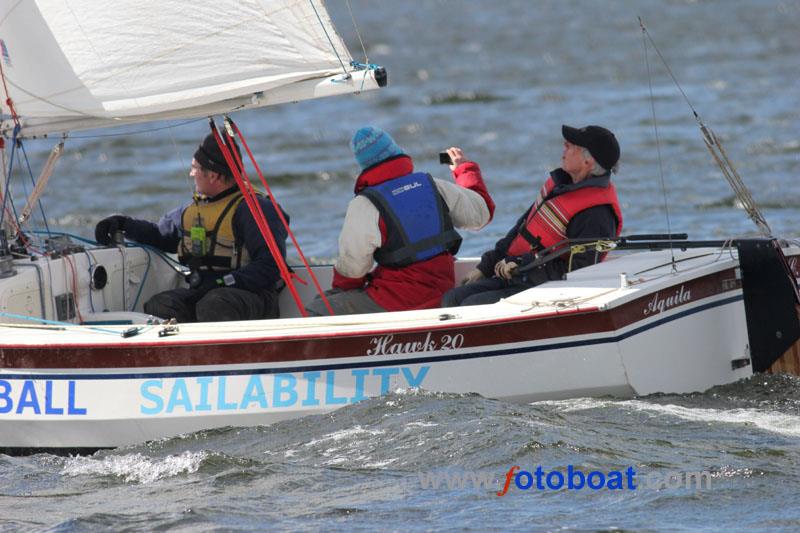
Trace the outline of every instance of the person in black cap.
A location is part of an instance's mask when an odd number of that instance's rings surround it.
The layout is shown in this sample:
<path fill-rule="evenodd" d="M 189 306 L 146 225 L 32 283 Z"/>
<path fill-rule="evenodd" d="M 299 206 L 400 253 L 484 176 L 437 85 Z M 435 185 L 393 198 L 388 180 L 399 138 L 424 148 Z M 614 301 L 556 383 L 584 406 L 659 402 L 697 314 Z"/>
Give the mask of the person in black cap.
<path fill-rule="evenodd" d="M 155 295 L 144 304 L 144 312 L 164 319 L 175 318 L 180 322 L 201 322 L 278 318 L 278 287 L 282 283 L 279 270 L 238 187 L 213 134 L 209 134 L 195 152 L 189 175 L 194 179 L 195 191 L 193 201 L 166 214 L 156 223 L 121 215 L 113 215 L 102 220 L 96 225 L 95 236 L 99 244 L 110 245 L 119 232 L 132 241 L 153 246 L 169 253 L 178 253 L 180 262 L 192 270 L 187 279 L 188 286 L 162 292 Z M 262 196 L 257 196 L 259 203 L 284 259 L 287 232 L 271 202 Z M 233 142 L 233 147 L 239 155 L 239 147 Z"/>
<path fill-rule="evenodd" d="M 560 250 L 558 244 L 568 239 L 600 239 L 618 237 L 621 232 L 623 219 L 615 187 L 611 180 L 611 173 L 616 171 L 620 155 L 619 145 L 613 133 L 605 128 L 594 125 L 578 128 L 562 125 L 564 144 L 560 167 L 553 171 L 540 190 L 536 200 L 503 238 L 497 241 L 494 248 L 483 254 L 477 267 L 468 273 L 459 286 L 446 293 L 442 300 L 442 307 L 489 304 L 550 280 L 562 279 L 570 267 L 574 270 L 593 264 L 604 257 L 593 250 L 574 254 L 571 259 L 568 253 L 535 269 L 519 272 L 520 267 L 530 264 L 542 250 L 552 247 L 550 251 Z"/>

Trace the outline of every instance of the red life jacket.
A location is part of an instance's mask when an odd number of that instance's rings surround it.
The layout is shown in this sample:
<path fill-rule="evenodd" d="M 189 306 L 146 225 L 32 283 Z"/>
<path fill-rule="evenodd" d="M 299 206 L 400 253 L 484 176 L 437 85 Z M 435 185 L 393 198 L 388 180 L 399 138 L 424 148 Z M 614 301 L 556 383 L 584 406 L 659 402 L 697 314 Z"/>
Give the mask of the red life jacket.
<path fill-rule="evenodd" d="M 586 187 L 566 192 L 550 199 L 546 199 L 556 185 L 551 175 L 546 181 L 539 193 L 526 222 L 512 241 L 507 252 L 507 256 L 517 256 L 549 247 L 567 239 L 566 230 L 571 219 L 578 213 L 586 209 L 601 205 L 611 205 L 617 220 L 616 236 L 620 236 L 623 220 L 614 184 L 610 182 L 608 187 Z"/>

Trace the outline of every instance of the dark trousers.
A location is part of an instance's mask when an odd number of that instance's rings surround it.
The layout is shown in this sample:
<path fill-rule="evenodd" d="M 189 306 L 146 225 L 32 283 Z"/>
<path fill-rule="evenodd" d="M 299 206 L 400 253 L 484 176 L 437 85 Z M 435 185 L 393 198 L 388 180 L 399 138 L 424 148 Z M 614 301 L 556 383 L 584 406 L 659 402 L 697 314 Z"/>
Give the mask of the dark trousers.
<path fill-rule="evenodd" d="M 515 278 L 510 281 L 505 280 L 501 278 L 493 277 L 491 278 L 483 279 L 476 282 L 460 286 L 450 290 L 442 297 L 442 307 L 448 307 L 489 304 L 498 302 L 501 299 L 523 291 L 536 285 L 527 283 Z"/>
<path fill-rule="evenodd" d="M 157 293 L 144 304 L 144 312 L 164 319 L 176 318 L 179 323 L 196 322 L 209 322 L 279 318 L 278 293 L 274 290 L 266 290 L 256 293 L 236 288 L 222 287 L 208 291 L 188 288 L 180 288 Z"/>

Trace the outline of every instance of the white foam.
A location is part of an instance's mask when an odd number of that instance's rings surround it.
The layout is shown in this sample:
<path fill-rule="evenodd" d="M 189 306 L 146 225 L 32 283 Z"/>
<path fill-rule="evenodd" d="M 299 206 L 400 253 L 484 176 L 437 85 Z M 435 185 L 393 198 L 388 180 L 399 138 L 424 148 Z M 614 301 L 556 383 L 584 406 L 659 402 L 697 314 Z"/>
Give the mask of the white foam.
<path fill-rule="evenodd" d="M 336 442 L 359 435 L 379 435 L 384 433 L 384 430 L 369 430 L 362 428 L 359 424 L 351 428 L 345 429 L 325 435 L 319 439 L 312 440 L 304 444 L 307 447 L 316 445 L 329 440 Z"/>
<path fill-rule="evenodd" d="M 410 429 L 416 427 L 435 427 L 439 425 L 439 424 L 431 422 L 410 422 L 405 425 L 405 429 Z"/>
<path fill-rule="evenodd" d="M 597 408 L 604 408 L 619 403 L 618 401 L 604 400 L 589 398 L 573 398 L 575 399 L 557 400 L 549 400 L 534 402 L 530 405 L 539 406 L 552 406 L 563 412 L 569 412 L 587 410 Z"/>
<path fill-rule="evenodd" d="M 780 412 L 741 408 L 735 409 L 690 408 L 671 404 L 659 404 L 638 400 L 611 400 L 587 398 L 577 398 L 566 400 L 536 402 L 530 405 L 543 406 L 551 406 L 562 412 L 570 412 L 601 408 L 614 407 L 625 408 L 640 412 L 651 412 L 660 416 L 666 415 L 690 421 L 717 423 L 739 424 L 745 426 L 752 426 L 759 429 L 791 437 L 800 437 L 800 417 Z"/>
<path fill-rule="evenodd" d="M 425 390 L 418 387 L 409 387 L 405 388 L 403 387 L 399 387 L 391 391 L 396 395 L 419 396 L 432 396 L 435 394 L 430 391 Z"/>
<path fill-rule="evenodd" d="M 368 462 L 363 464 L 363 467 L 368 468 L 382 468 L 387 466 L 399 460 L 396 458 L 391 458 L 383 461 Z"/>
<path fill-rule="evenodd" d="M 63 469 L 63 473 L 68 476 L 99 475 L 110 475 L 121 477 L 124 481 L 145 484 L 184 473 L 195 473 L 199 468 L 201 463 L 208 455 L 204 452 L 191 452 L 187 451 L 179 455 L 160 458 L 153 458 L 145 456 L 139 453 L 120 456 L 110 456 L 99 459 L 91 457 L 73 457 L 66 460 Z"/>
<path fill-rule="evenodd" d="M 620 401 L 619 405 L 638 411 L 652 412 L 661 415 L 673 416 L 685 420 L 703 422 L 739 424 L 746 426 L 752 426 L 767 431 L 787 436 L 796 437 L 800 436 L 800 417 L 778 412 L 753 409 L 735 409 L 725 410 L 705 408 L 690 408 L 669 404 L 664 405 L 650 403 L 638 400 Z"/>

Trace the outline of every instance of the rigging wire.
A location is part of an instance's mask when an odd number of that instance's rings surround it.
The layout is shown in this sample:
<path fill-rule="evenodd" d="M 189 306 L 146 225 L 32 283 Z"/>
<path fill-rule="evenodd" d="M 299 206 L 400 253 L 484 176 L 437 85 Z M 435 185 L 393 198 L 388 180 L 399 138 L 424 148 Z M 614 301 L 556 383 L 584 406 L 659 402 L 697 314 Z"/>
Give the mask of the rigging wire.
<path fill-rule="evenodd" d="M 127 310 L 127 296 L 128 292 L 127 285 L 128 278 L 126 274 L 126 255 L 124 250 L 126 246 L 122 245 L 117 245 L 117 248 L 120 253 L 121 257 L 121 265 L 122 277 L 121 281 L 122 285 L 121 291 L 122 299 L 122 308 Z"/>
<path fill-rule="evenodd" d="M 13 101 L 8 90 L 7 82 L 4 71 L 2 65 L 2 61 L 0 61 L 0 77 L 2 80 L 3 87 L 6 97 L 5 102 L 8 107 L 13 121 L 15 125 L 15 129 L 20 126 L 19 117 L 16 111 L 14 106 Z"/>
<path fill-rule="evenodd" d="M 711 128 L 705 125 L 696 110 L 692 105 L 662 54 L 644 25 L 640 16 L 639 21 L 645 41 L 645 53 L 647 39 L 649 41 L 658 55 L 672 80 L 682 95 L 687 104 L 691 109 L 702 135 L 707 148 L 737 197 L 746 213 L 756 225 L 764 237 L 772 237 L 772 231 L 766 220 L 738 172 Z"/>
<path fill-rule="evenodd" d="M 699 121 L 699 116 L 697 112 L 679 83 L 678 82 L 669 65 L 652 38 L 644 25 L 642 18 L 638 17 L 639 22 L 643 33 L 643 37 L 650 41 L 655 51 L 661 60 L 666 69 L 667 72 L 671 78 L 686 102 L 692 111 L 696 119 Z"/>
<path fill-rule="evenodd" d="M 2 208 L 0 208 L 0 227 L 2 227 L 7 215 L 9 217 L 7 223 L 11 227 L 16 230 L 18 238 L 27 250 L 35 250 L 30 241 L 25 237 L 21 226 L 22 218 L 17 212 L 10 189 L 10 182 L 13 175 L 13 168 L 15 156 L 19 147 L 22 151 L 29 175 L 34 186 L 34 191 L 31 195 L 32 197 L 36 190 L 36 182 L 33 176 L 32 169 L 22 142 L 17 136 L 20 130 L 20 126 L 15 126 L 12 138 L 12 150 L 7 172 L 5 165 L 5 152 L 3 155 L 5 186 L 5 195 L 2 199 Z M 42 204 L 38 202 L 44 223 L 48 231 L 47 220 Z M 23 186 L 25 190 L 25 194 L 27 197 L 27 188 L 23 179 Z"/>
<path fill-rule="evenodd" d="M 656 145 L 657 155 L 662 193 L 667 227 L 667 234 L 672 235 L 666 187 L 664 176 L 663 165 L 657 121 L 656 117 L 655 104 L 653 92 L 651 71 L 649 61 L 647 42 L 645 38 L 645 28 L 640 17 L 639 19 L 640 25 L 643 32 L 643 44 L 648 80 L 651 109 Z M 677 272 L 677 268 L 674 255 L 673 240 L 669 238 L 671 260 L 672 264 L 673 272 Z"/>
<path fill-rule="evenodd" d="M 70 138 L 77 139 L 93 139 L 111 137 L 128 136 L 149 133 L 179 127 L 198 122 L 208 120 L 204 117 L 191 119 L 180 122 L 176 124 L 169 124 L 167 125 L 133 131 L 129 131 L 88 135 L 78 135 L 70 134 Z"/>
<path fill-rule="evenodd" d="M 369 60 L 364 42 L 363 40 L 351 6 L 350 0 L 346 0 L 346 5 L 352 21 L 354 28 L 362 49 L 364 56 L 364 63 L 368 65 L 369 64 Z"/>
<path fill-rule="evenodd" d="M 45 228 L 50 236 L 50 230 L 44 208 L 40 198 L 56 160 L 60 157 L 63 141 L 53 150 L 38 182 L 34 177 L 31 165 L 24 145 L 18 136 L 21 126 L 15 126 L 11 142 L 12 146 L 11 157 L 8 163 L 8 167 L 6 171 L 6 162 L 5 151 L 3 151 L 3 164 L 5 196 L 1 195 L 2 205 L 0 209 L 0 228 L 8 216 L 7 225 L 16 230 L 20 242 L 30 251 L 35 249 L 32 244 L 24 235 L 22 231 L 22 225 L 29 217 L 34 205 L 38 205 Z M 17 212 L 10 189 L 10 182 L 13 175 L 13 167 L 16 154 L 18 150 L 22 152 L 22 158 L 26 165 L 34 189 L 29 196 L 23 179 L 23 185 L 28 201 L 20 216 Z"/>
<path fill-rule="evenodd" d="M 4 139 L 0 138 L 0 151 L 2 154 L 2 183 L 0 183 L 0 210 L 3 210 L 0 214 L 0 229 L 18 230 L 18 226 L 14 224 L 15 220 L 10 211 L 5 199 L 5 196 L 10 194 L 7 189 L 7 186 L 9 177 L 7 173 L 8 164 L 8 160 L 6 152 Z M 10 237 L 14 234 L 10 232 L 6 237 Z"/>
<path fill-rule="evenodd" d="M 17 222 L 18 218 L 16 208 L 10 190 L 10 182 L 13 172 L 17 140 L 16 133 L 19 128 L 15 127 L 14 134 L 11 142 L 12 146 L 11 153 L 5 178 L 4 193 L 2 210 L 0 212 L 0 227 L 2 227 L 9 205 L 11 212 L 8 214 L 13 214 L 13 220 L 10 220 L 21 234 L 21 229 Z"/>
<path fill-rule="evenodd" d="M 73 264 L 72 259 L 68 254 L 63 255 L 64 262 L 68 265 L 71 272 L 73 303 L 79 323 L 83 323 L 84 321 L 80 309 L 80 296 L 78 290 L 78 285 L 75 265 Z M 90 292 L 90 298 L 91 296 L 91 289 Z"/>
<path fill-rule="evenodd" d="M 185 169 L 187 168 L 184 161 L 174 136 L 172 126 L 166 130 L 169 132 L 170 137 L 175 153 L 176 158 L 179 162 L 180 168 Z M 190 173 L 184 171 L 184 180 L 189 188 L 189 192 L 190 196 L 194 196 L 195 191 L 194 186 L 190 177 Z"/>
<path fill-rule="evenodd" d="M 0 317 L 5 317 L 48 325 L 55 326 L 60 326 L 60 328 L 46 328 L 58 331 L 71 327 L 82 326 L 80 331 L 95 332 L 109 334 L 117 336 L 121 336 L 123 332 L 118 330 L 93 326 L 84 326 L 65 321 L 51 320 L 44 319 L 0 311 Z M 26 326 L 15 324 L 0 324 L 1 327 L 26 327 Z"/>
<path fill-rule="evenodd" d="M 272 231 L 267 222 L 260 204 L 256 197 L 254 188 L 247 175 L 242 161 L 237 152 L 232 148 L 233 142 L 233 132 L 225 130 L 226 140 L 224 141 L 215 124 L 213 118 L 209 117 L 209 125 L 216 141 L 228 166 L 232 171 L 237 184 L 264 240 L 277 266 L 282 278 L 294 299 L 297 306 L 303 316 L 308 316 L 301 299 L 294 285 L 292 278 L 297 276 L 289 268 L 278 246 Z"/>
<path fill-rule="evenodd" d="M 230 118 L 226 116 L 225 121 L 226 129 L 231 129 L 240 140 L 254 167 L 263 185 L 277 215 L 290 237 L 293 244 L 319 295 L 330 315 L 335 315 L 334 311 L 330 304 L 328 299 L 321 287 L 300 246 L 286 219 L 259 166 L 246 141 L 242 135 L 238 127 Z"/>
<path fill-rule="evenodd" d="M 20 139 L 20 148 L 24 157 L 25 162 L 31 182 L 34 187 L 34 189 L 31 193 L 30 197 L 33 197 L 37 185 L 33 173 L 27 153 L 23 143 L 22 143 Z M 40 199 L 35 200 L 38 204 L 45 228 L 48 232 L 48 236 L 50 231 L 49 226 L 43 205 Z"/>
<path fill-rule="evenodd" d="M 76 115 L 91 118 L 104 118 L 98 115 L 94 115 L 78 110 L 66 107 L 48 99 L 33 93 L 16 84 L 12 81 L 7 81 L 2 69 L 2 65 L 0 65 L 0 76 L 2 79 L 4 89 L 7 97 L 6 102 L 11 112 L 11 116 L 15 126 L 16 127 L 20 126 L 19 116 L 13 106 L 13 102 L 8 91 L 7 83 L 13 86 L 20 92 L 34 99 Z M 7 130 L 1 129 L 0 134 L 4 134 Z"/>
<path fill-rule="evenodd" d="M 139 283 L 139 287 L 133 303 L 129 311 L 135 311 L 139 301 L 145 284 L 147 280 L 151 265 L 152 260 L 150 254 L 146 252 L 147 261 L 145 270 L 141 280 Z"/>
<path fill-rule="evenodd" d="M 95 308 L 93 302 L 92 285 L 93 275 L 93 265 L 92 263 L 94 259 L 95 264 L 99 264 L 93 257 L 89 251 L 84 248 L 83 252 L 86 256 L 88 265 L 87 269 L 89 290 L 88 291 L 88 298 L 92 314 L 96 314 Z"/>
<path fill-rule="evenodd" d="M 322 29 L 331 46 L 331 47 L 339 62 L 346 78 L 351 77 L 335 46 L 331 37 L 328 32 L 326 27 L 316 7 L 313 2 L 313 0 L 309 0 L 309 3 L 314 11 L 316 15 Z"/>
<path fill-rule="evenodd" d="M 27 200 L 25 205 L 20 215 L 19 221 L 21 224 L 26 222 L 30 217 L 35 204 L 38 203 L 41 208 L 41 202 L 38 202 L 54 170 L 56 163 L 63 152 L 64 144 L 63 140 L 52 149 L 44 166 L 38 178 L 35 183 L 34 188 Z"/>
<path fill-rule="evenodd" d="M 185 271 L 186 267 L 171 257 L 166 253 L 152 246 L 140 243 L 127 242 L 123 244 L 127 248 L 141 248 L 156 255 L 174 270 L 180 274 L 184 275 L 188 272 Z M 55 236 L 65 236 L 77 241 L 97 246 L 100 244 L 95 241 L 78 235 L 65 232 L 54 231 L 50 233 Z M 32 230 L 31 233 L 36 234 L 44 234 L 45 232 L 41 230 Z"/>
<path fill-rule="evenodd" d="M 735 167 L 728 157 L 727 154 L 711 129 L 700 122 L 700 127 L 706 146 L 742 205 L 745 211 L 758 228 L 761 233 L 766 237 L 772 237 L 772 230 L 764 217 Z"/>

